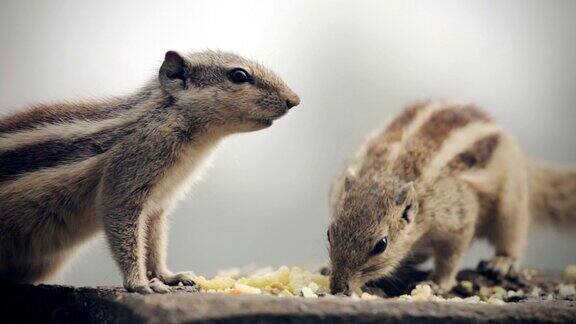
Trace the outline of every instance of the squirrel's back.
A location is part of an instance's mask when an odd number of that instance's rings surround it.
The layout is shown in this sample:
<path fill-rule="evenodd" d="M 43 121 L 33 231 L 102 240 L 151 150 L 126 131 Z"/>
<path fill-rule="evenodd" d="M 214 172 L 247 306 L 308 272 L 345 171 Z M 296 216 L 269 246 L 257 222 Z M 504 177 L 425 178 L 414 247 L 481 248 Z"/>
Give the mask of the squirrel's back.
<path fill-rule="evenodd" d="M 20 112 L 0 118 L 0 186 L 4 182 L 15 179 L 32 172 L 78 162 L 103 153 L 121 137 L 134 128 L 134 123 L 147 108 L 138 102 L 145 102 L 145 91 L 129 98 L 100 101 L 73 102 L 34 106 Z"/>
<path fill-rule="evenodd" d="M 128 100 L 119 98 L 115 99 L 97 101 L 65 102 L 50 104 L 44 104 L 31 106 L 27 109 L 5 116 L 0 116 L 0 137 L 4 134 L 33 129 L 42 125 L 63 123 L 64 122 L 71 122 L 76 120 L 93 121 L 110 118 L 130 108 L 135 98 Z"/>
<path fill-rule="evenodd" d="M 405 181 L 432 181 L 442 174 L 468 171 L 483 168 L 492 160 L 494 154 L 502 140 L 503 133 L 487 113 L 475 106 L 449 103 L 436 101 L 432 102 L 417 103 L 406 108 L 382 131 L 368 140 L 357 155 L 355 160 L 351 163 L 349 171 L 357 174 L 374 171 L 379 172 L 392 173 Z"/>

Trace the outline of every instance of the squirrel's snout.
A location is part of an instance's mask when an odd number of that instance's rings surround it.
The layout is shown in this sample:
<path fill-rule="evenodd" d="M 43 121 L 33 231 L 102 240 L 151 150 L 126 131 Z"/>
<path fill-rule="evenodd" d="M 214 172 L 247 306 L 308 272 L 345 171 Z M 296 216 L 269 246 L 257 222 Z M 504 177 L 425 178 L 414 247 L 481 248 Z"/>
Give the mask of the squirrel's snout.
<path fill-rule="evenodd" d="M 349 285 L 347 280 L 339 280 L 333 277 L 332 277 L 330 281 L 330 286 L 331 294 L 343 294 L 348 295 L 350 294 L 350 290 Z"/>
<path fill-rule="evenodd" d="M 290 109 L 298 105 L 299 103 L 299 101 L 294 101 L 289 99 L 287 100 L 286 101 L 286 107 L 287 105 L 288 109 Z"/>
<path fill-rule="evenodd" d="M 300 104 L 300 99 L 298 95 L 292 91 L 289 90 L 281 92 L 281 97 L 284 97 L 287 109 L 290 109 Z"/>
<path fill-rule="evenodd" d="M 287 97 L 289 98 L 286 99 L 286 105 L 288 109 L 290 109 L 300 104 L 300 97 L 295 94 L 292 95 Z"/>

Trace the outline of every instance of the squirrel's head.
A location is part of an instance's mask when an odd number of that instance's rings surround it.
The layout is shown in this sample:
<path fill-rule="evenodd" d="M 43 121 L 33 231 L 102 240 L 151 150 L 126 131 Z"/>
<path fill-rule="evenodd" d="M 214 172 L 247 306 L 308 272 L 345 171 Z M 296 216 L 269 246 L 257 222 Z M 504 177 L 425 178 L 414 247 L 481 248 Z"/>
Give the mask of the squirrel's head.
<path fill-rule="evenodd" d="M 363 286 L 366 282 L 389 275 L 408 253 L 413 241 L 411 234 L 418 210 L 418 201 L 416 192 L 412 183 L 406 183 L 399 180 L 395 177 L 383 177 L 365 176 L 361 178 L 347 177 L 342 185 L 339 196 L 333 207 L 333 217 L 327 233 L 329 244 L 329 252 L 331 263 L 331 292 L 348 294 Z"/>
<path fill-rule="evenodd" d="M 199 117 L 210 123 L 220 126 L 231 132 L 241 132 L 257 130 L 271 126 L 272 122 L 283 115 L 291 108 L 299 104 L 300 98 L 284 82 L 271 71 L 258 64 L 231 53 L 208 51 L 182 55 L 174 51 L 170 51 L 165 54 L 165 59 L 159 71 L 159 79 L 161 86 L 173 99 L 175 105 L 186 108 L 194 109 L 202 113 Z"/>

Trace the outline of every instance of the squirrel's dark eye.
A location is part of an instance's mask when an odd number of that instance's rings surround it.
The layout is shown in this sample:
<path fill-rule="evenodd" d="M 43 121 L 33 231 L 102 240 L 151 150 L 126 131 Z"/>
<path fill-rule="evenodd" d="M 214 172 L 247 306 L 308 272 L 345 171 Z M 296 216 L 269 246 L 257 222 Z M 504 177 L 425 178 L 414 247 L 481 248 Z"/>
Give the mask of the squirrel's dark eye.
<path fill-rule="evenodd" d="M 248 72 L 243 69 L 239 68 L 235 68 L 228 72 L 228 76 L 231 81 L 235 83 L 240 83 L 251 82 L 252 80 L 251 76 L 248 73 Z"/>
<path fill-rule="evenodd" d="M 377 255 L 382 253 L 386 250 L 387 246 L 387 237 L 383 237 L 382 239 L 378 241 L 370 253 L 371 256 Z"/>
<path fill-rule="evenodd" d="M 327 230 L 327 234 L 326 232 L 328 242 L 330 243 L 330 235 L 329 230 Z"/>

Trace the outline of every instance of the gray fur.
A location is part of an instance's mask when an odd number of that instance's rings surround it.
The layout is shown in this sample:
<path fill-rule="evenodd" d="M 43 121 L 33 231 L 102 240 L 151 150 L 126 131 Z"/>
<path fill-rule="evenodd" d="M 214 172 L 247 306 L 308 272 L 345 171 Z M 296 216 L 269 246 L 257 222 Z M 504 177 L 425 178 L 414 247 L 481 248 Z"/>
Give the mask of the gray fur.
<path fill-rule="evenodd" d="M 106 235 L 114 258 L 122 273 L 126 290 L 144 293 L 169 291 L 166 285 L 193 284 L 190 273 L 172 273 L 166 266 L 165 218 L 177 200 L 196 177 L 197 170 L 221 138 L 234 133 L 253 131 L 265 128 L 299 102 L 298 96 L 273 73 L 258 64 L 233 54 L 207 51 L 184 56 L 174 52 L 168 52 L 158 77 L 134 95 L 107 101 L 39 106 L 0 120 L 0 280 L 22 283 L 38 283 L 48 280 L 71 255 L 76 247 L 102 230 Z M 228 80 L 226 72 L 238 66 L 246 70 L 256 79 L 254 83 L 236 84 Z"/>

